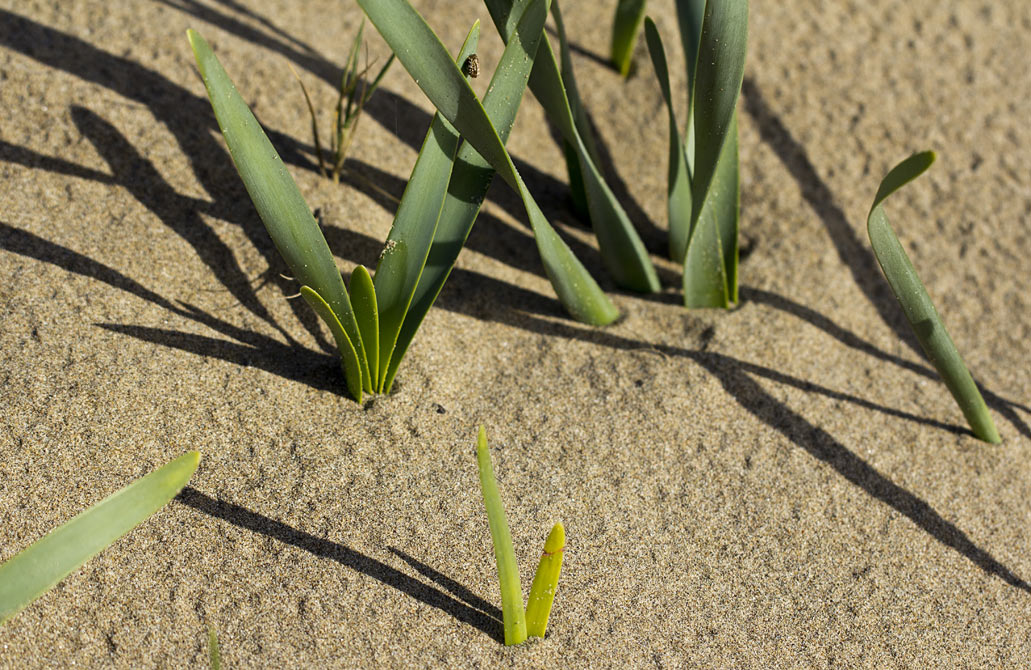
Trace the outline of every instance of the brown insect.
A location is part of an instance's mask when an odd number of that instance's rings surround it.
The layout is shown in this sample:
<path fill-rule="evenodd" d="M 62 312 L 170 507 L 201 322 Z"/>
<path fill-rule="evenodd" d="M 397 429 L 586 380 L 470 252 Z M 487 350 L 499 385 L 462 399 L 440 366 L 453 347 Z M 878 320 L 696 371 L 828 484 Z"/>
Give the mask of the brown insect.
<path fill-rule="evenodd" d="M 479 63 L 477 54 L 473 53 L 465 60 L 461 68 L 464 75 L 475 79 L 479 73 Z"/>

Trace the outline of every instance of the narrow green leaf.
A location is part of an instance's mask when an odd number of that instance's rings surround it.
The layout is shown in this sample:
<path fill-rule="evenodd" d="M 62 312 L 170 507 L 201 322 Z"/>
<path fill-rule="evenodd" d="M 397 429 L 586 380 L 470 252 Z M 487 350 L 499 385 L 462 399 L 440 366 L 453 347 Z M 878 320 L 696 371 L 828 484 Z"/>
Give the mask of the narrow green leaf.
<path fill-rule="evenodd" d="M 738 299 L 739 213 L 740 193 L 737 116 L 736 111 L 731 120 L 731 125 L 723 145 L 712 184 L 709 189 L 708 198 L 711 205 L 716 212 L 716 220 L 720 230 L 720 238 L 723 251 L 728 303 L 737 303 Z"/>
<path fill-rule="evenodd" d="M 184 487 L 198 466 L 200 454 L 196 451 L 185 454 L 118 491 L 81 513 L 9 559 L 0 566 L 0 626 L 72 572 L 159 510 Z"/>
<path fill-rule="evenodd" d="M 427 258 L 435 237 L 459 145 L 459 134 L 438 112 L 433 118 L 400 203 L 376 272 L 375 283 L 379 305 L 381 350 L 378 375 L 380 392 L 389 391 L 388 376 L 391 381 L 393 376 L 389 372 L 398 337 L 423 273 Z M 455 61 L 460 64 L 477 49 L 480 21 L 475 21 Z M 401 351 L 397 359 L 398 366 L 406 351 Z"/>
<path fill-rule="evenodd" d="M 482 493 L 487 513 L 489 526 L 495 553 L 501 592 L 505 645 L 521 644 L 527 638 L 527 632 L 518 567 L 511 537 L 488 449 L 485 429 L 481 426 L 478 433 L 477 452 L 477 460 Z"/>
<path fill-rule="evenodd" d="M 914 267 L 897 238 L 883 209 L 883 201 L 895 191 L 927 170 L 936 158 L 934 152 L 922 152 L 909 157 L 889 172 L 881 182 L 867 221 L 869 238 L 880 266 L 926 354 L 957 402 L 975 435 L 986 442 L 998 444 L 1001 440 L 982 396 L 957 350 Z"/>
<path fill-rule="evenodd" d="M 376 376 L 379 362 L 379 323 L 376 293 L 372 279 L 367 269 L 359 264 L 352 273 L 350 287 L 350 297 L 365 349 L 372 378 L 363 377 L 363 386 L 366 392 L 372 393 L 378 389 L 378 380 Z"/>
<path fill-rule="evenodd" d="M 364 349 L 345 286 L 325 239 L 303 197 L 279 156 L 207 43 L 196 31 L 189 30 L 188 35 L 215 114 L 235 165 L 250 196 L 275 245 L 300 283 L 309 287 L 320 295 L 346 333 L 351 346 L 340 350 L 342 357 L 355 356 L 355 361 L 344 361 L 345 369 L 356 365 L 364 377 L 370 377 Z"/>
<path fill-rule="evenodd" d="M 614 14 L 611 42 L 611 59 L 613 64 L 623 77 L 626 77 L 629 73 L 633 52 L 641 22 L 644 16 L 646 5 L 646 0 L 619 0 Z"/>
<path fill-rule="evenodd" d="M 345 377 L 345 381 L 350 394 L 357 402 L 361 402 L 365 376 L 363 374 L 349 336 L 343 328 L 332 309 L 325 299 L 312 288 L 308 286 L 301 286 L 300 293 L 309 305 L 328 325 L 334 337 L 338 349 L 341 353 L 341 363 Z"/>
<path fill-rule="evenodd" d="M 658 277 L 644 246 L 626 213 L 603 178 L 586 145 L 574 118 L 564 82 L 549 43 L 545 39 L 539 47 L 529 83 L 533 92 L 570 147 L 576 152 L 579 162 L 579 173 L 582 180 L 592 227 L 599 243 L 599 248 L 607 269 L 619 286 L 639 292 L 654 292 L 660 289 Z M 511 14 L 520 3 L 509 3 L 504 0 L 487 0 L 486 4 L 493 20 L 507 43 L 511 35 L 505 32 Z M 556 13 L 557 21 L 561 21 L 561 15 Z"/>
<path fill-rule="evenodd" d="M 416 82 L 437 108 L 520 195 L 525 206 L 546 271 L 560 300 L 574 318 L 595 325 L 605 325 L 618 317 L 618 311 L 547 221 L 516 169 L 498 134 L 475 94 L 432 30 L 406 0 L 358 0 L 360 5 Z M 533 25 L 543 25 L 548 6 L 546 0 L 531 0 L 521 24 L 519 39 L 513 40 L 527 61 L 532 61 L 533 53 L 521 48 L 525 39 L 537 40 L 537 36 L 529 28 Z M 521 97 L 521 87 L 507 92 L 515 101 Z"/>
<path fill-rule="evenodd" d="M 560 73 L 576 129 L 582 140 L 592 161 L 596 165 L 600 164 L 599 154 L 593 130 L 579 94 L 572 65 L 571 53 L 558 0 L 552 0 L 551 11 L 559 41 Z M 563 155 L 566 162 L 571 200 L 576 211 L 581 215 L 589 219 L 590 214 L 584 180 L 580 164 L 579 153 L 571 142 L 563 138 L 562 143 Z"/>
<path fill-rule="evenodd" d="M 221 670 L 221 662 L 220 649 L 216 630 L 213 626 L 209 626 L 208 633 L 208 644 L 209 664 L 210 670 Z"/>
<path fill-rule="evenodd" d="M 668 220 L 670 255 L 673 260 L 683 263 L 686 254 L 692 214 L 690 182 L 686 158 L 680 136 L 671 95 L 667 62 L 663 42 L 653 21 L 649 16 L 645 21 L 646 40 L 651 58 L 667 108 L 669 125 L 668 186 Z"/>
<path fill-rule="evenodd" d="M 556 590 L 564 554 L 565 540 L 564 528 L 561 523 L 557 523 L 548 536 L 531 588 L 526 609 L 527 636 L 544 637 Z"/>
<path fill-rule="evenodd" d="M 688 100 L 687 125 L 685 132 L 685 151 L 689 173 L 693 173 L 695 154 L 695 135 L 693 115 L 693 108 L 694 100 L 691 94 L 694 90 L 697 69 L 701 31 L 705 10 L 706 0 L 676 0 L 676 7 L 682 45 L 686 60 Z"/>

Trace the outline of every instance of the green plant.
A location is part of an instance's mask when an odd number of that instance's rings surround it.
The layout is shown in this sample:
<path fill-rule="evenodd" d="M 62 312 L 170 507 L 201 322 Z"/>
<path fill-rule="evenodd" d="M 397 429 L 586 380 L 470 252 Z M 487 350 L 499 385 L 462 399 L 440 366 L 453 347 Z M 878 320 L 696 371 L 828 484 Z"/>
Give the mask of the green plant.
<path fill-rule="evenodd" d="M 214 627 L 209 625 L 208 632 L 208 648 L 209 664 L 210 670 L 221 670 L 221 660 L 220 647 L 217 635 L 217 631 Z"/>
<path fill-rule="evenodd" d="M 613 64 L 623 77 L 626 77 L 629 73 L 634 47 L 636 43 L 638 31 L 645 13 L 646 0 L 618 0 L 614 16 L 611 40 L 611 59 Z"/>
<path fill-rule="evenodd" d="M 534 577 L 526 609 L 523 608 L 522 591 L 512 540 L 498 489 L 488 448 L 485 429 L 480 426 L 477 443 L 477 459 L 480 483 L 496 558 L 501 594 L 505 645 L 521 644 L 528 636 L 544 637 L 557 586 L 565 545 L 565 533 L 561 523 L 555 524 L 545 543 L 543 554 Z"/>
<path fill-rule="evenodd" d="M 161 508 L 184 487 L 198 466 L 200 454 L 196 451 L 185 454 L 118 491 L 69 520 L 0 565 L 0 626 L 98 553 L 112 544 Z"/>
<path fill-rule="evenodd" d="M 875 255 L 888 282 L 923 349 L 957 402 L 975 435 L 983 441 L 998 444 L 1001 440 L 981 394 L 957 350 L 914 267 L 891 227 L 883 208 L 883 201 L 893 193 L 928 169 L 935 159 L 935 153 L 928 151 L 912 155 L 893 168 L 882 180 L 867 218 L 868 233 Z"/>
<path fill-rule="evenodd" d="M 310 114 L 314 144 L 320 171 L 323 176 L 331 177 L 334 183 L 338 183 L 348 151 L 353 140 L 364 107 L 369 98 L 375 91 L 394 60 L 393 55 L 389 58 L 370 85 L 365 79 L 369 66 L 358 72 L 358 60 L 364 26 L 364 20 L 352 44 L 348 59 L 342 74 L 335 109 L 329 150 L 333 160 L 327 173 L 320 137 L 318 122 L 315 109 L 306 87 L 297 72 L 291 67 L 292 72 L 300 85 Z"/>
<path fill-rule="evenodd" d="M 682 143 L 674 111 L 664 46 L 654 22 L 648 17 L 644 22 L 649 51 L 666 104 L 669 118 L 669 139 L 668 208 L 671 258 L 684 264 L 683 280 L 684 300 L 687 307 L 727 307 L 738 300 L 737 278 L 739 195 L 738 150 L 736 105 L 742 85 L 747 42 L 748 0 L 678 0 L 677 7 L 687 64 L 687 84 L 690 91 L 685 139 Z"/>
<path fill-rule="evenodd" d="M 514 29 L 482 103 L 432 30 L 406 0 L 359 0 L 359 4 L 409 73 L 445 119 L 453 125 L 466 141 L 462 150 L 485 187 L 495 171 L 520 195 L 527 213 L 546 272 L 561 302 L 574 318 L 593 325 L 605 325 L 618 318 L 618 311 L 547 221 L 516 169 L 504 145 L 538 49 L 548 6 L 547 0 L 529 0 L 520 15 L 512 17 Z M 465 191 L 453 181 L 445 207 L 470 212 L 460 220 L 468 224 L 449 226 L 451 240 L 465 240 L 483 198 L 480 189 Z M 445 276 L 453 261 L 440 264 Z"/>

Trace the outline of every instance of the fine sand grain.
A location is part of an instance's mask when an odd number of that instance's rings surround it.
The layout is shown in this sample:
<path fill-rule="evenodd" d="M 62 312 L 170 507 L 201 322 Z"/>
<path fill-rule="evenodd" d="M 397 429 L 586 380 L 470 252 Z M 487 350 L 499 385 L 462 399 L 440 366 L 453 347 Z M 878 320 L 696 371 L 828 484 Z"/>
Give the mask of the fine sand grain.
<path fill-rule="evenodd" d="M 519 200 L 496 183 L 459 264 L 401 368 L 395 393 L 356 404 L 348 399 L 328 334 L 299 300 L 229 160 L 184 36 L 189 26 L 204 34 L 268 130 L 312 207 L 319 207 L 342 271 L 374 264 L 430 117 L 430 104 L 399 65 L 367 107 L 343 184 L 336 188 L 313 169 L 309 120 L 289 63 L 299 70 L 328 124 L 334 81 L 362 15 L 352 2 L 185 0 L 0 1 L 0 561 L 89 505 L 188 449 L 204 453 L 199 470 L 183 495 L 0 629 L 0 668 L 204 667 L 207 625 L 218 628 L 226 668 L 640 668 L 1016 668 L 1031 658 L 1031 384 L 1028 270 L 1031 201 L 1031 3 L 754 2 L 740 116 L 742 187 L 741 305 L 732 311 L 685 311 L 679 304 L 679 269 L 664 259 L 666 119 L 643 43 L 628 82 L 604 65 L 612 2 L 563 0 L 582 96 L 595 121 L 621 195 L 659 266 L 666 291 L 651 297 L 617 292 L 605 275 L 592 237 L 570 210 L 563 159 L 536 100 L 526 97 L 509 146 L 533 194 L 627 316 L 609 329 L 589 329 L 565 317 L 543 273 Z M 978 442 L 913 341 L 868 247 L 864 219 L 880 178 L 897 160 L 925 147 L 939 151 L 938 164 L 889 203 L 889 215 L 986 397 L 1004 440 L 997 447 Z M 486 425 L 525 586 L 553 521 L 565 523 L 568 551 L 547 639 L 510 649 L 500 645 L 500 599 L 474 458 L 475 427 Z M 483 91 L 502 48 L 479 1 L 416 1 L 449 48 L 457 48 L 473 19 L 484 22 L 477 90 Z M 651 11 L 666 40 L 683 118 L 684 74 L 672 3 L 652 2 Z M 386 46 L 368 25 L 370 61 L 386 58 Z"/>

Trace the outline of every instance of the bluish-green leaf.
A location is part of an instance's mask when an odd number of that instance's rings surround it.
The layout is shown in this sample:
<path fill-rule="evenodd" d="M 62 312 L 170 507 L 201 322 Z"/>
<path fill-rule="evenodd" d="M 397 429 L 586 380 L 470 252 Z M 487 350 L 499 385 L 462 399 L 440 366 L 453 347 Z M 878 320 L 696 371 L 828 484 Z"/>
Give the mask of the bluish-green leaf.
<path fill-rule="evenodd" d="M 363 377 L 363 387 L 365 391 L 371 393 L 378 390 L 378 383 L 376 375 L 378 371 L 379 353 L 379 323 L 376 293 L 372 279 L 367 269 L 359 264 L 352 273 L 350 287 L 350 297 L 355 316 L 364 345 L 370 371 L 373 377 Z"/>
<path fill-rule="evenodd" d="M 688 164 L 689 174 L 694 168 L 695 146 L 695 135 L 693 115 L 693 106 L 694 100 L 691 96 L 694 86 L 698 64 L 699 46 L 702 26 L 705 10 L 706 0 L 676 0 L 675 4 L 683 49 L 686 61 L 688 101 L 688 111 L 687 126 L 685 132 L 685 152 Z"/>
<path fill-rule="evenodd" d="M 1001 441 L 991 416 L 977 387 L 957 350 L 914 267 L 897 238 L 883 209 L 883 201 L 894 192 L 927 170 L 936 158 L 933 152 L 922 152 L 909 157 L 894 168 L 882 180 L 868 217 L 868 232 L 872 247 L 882 270 L 925 352 L 959 405 L 975 435 L 986 442 L 997 443 Z"/>
<path fill-rule="evenodd" d="M 301 193 L 269 140 L 207 43 L 196 31 L 188 30 L 188 36 L 218 122 L 235 165 L 253 202 L 273 241 L 297 280 L 319 294 L 329 307 L 346 334 L 351 346 L 339 349 L 342 357 L 355 356 L 355 361 L 345 361 L 345 370 L 357 365 L 363 377 L 371 377 L 362 342 L 346 289 L 330 250 Z"/>
<path fill-rule="evenodd" d="M 663 43 L 654 22 L 649 16 L 645 21 L 646 40 L 650 55 L 667 108 L 669 127 L 668 176 L 668 223 L 670 256 L 675 261 L 683 263 L 687 248 L 692 212 L 689 173 L 673 105 L 666 57 Z"/>
<path fill-rule="evenodd" d="M 358 0 L 361 6 L 402 63 L 434 105 L 520 195 L 525 206 L 546 271 L 560 300 L 574 318 L 595 325 L 608 324 L 618 316 L 618 312 L 583 266 L 546 220 L 518 173 L 499 136 L 475 94 L 432 30 L 406 0 Z M 547 0 L 531 0 L 525 14 L 534 20 L 521 20 L 519 32 L 528 31 L 515 42 L 518 49 L 526 39 L 537 40 L 530 28 L 534 25 L 542 25 L 547 11 Z M 521 97 L 522 88 L 504 92 L 514 100 Z M 523 59 L 532 61 L 534 53 L 523 50 Z"/>
<path fill-rule="evenodd" d="M 477 459 L 480 482 L 496 559 L 501 594 L 505 645 L 521 644 L 527 638 L 527 632 L 518 567 L 511 537 L 495 476 L 487 443 L 485 429 L 481 426 L 478 433 L 477 450 Z"/>
<path fill-rule="evenodd" d="M 127 533 L 161 508 L 186 485 L 199 463 L 200 453 L 195 451 L 187 453 L 136 481 L 89 508 L 9 559 L 0 566 L 0 626 L 84 563 Z"/>
<path fill-rule="evenodd" d="M 357 402 L 361 402 L 364 385 L 362 371 L 350 340 L 329 304 L 313 288 L 301 285 L 300 292 L 302 296 L 309 305 L 328 325 L 333 335 L 338 348 L 341 353 L 341 363 L 349 393 Z"/>
<path fill-rule="evenodd" d="M 613 21 L 611 41 L 611 61 L 623 77 L 627 76 L 629 72 L 634 48 L 637 40 L 637 35 L 646 9 L 646 0 L 618 0 Z"/>
<path fill-rule="evenodd" d="M 421 280 L 428 255 L 436 237 L 440 215 L 448 189 L 459 144 L 459 134 L 438 112 L 433 118 L 400 203 L 375 275 L 376 294 L 379 301 L 381 354 L 379 358 L 378 391 L 387 392 L 393 377 L 390 370 L 398 338 Z M 460 64 L 476 52 L 479 34 L 479 21 L 475 21 L 455 61 Z M 406 341 L 396 357 L 395 372 L 407 349 Z"/>

